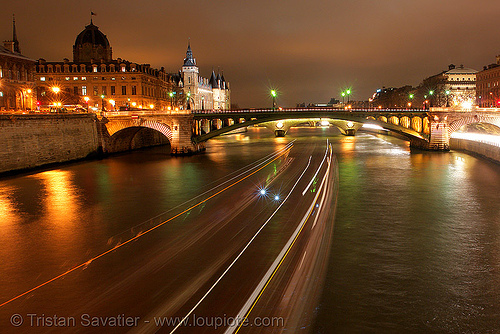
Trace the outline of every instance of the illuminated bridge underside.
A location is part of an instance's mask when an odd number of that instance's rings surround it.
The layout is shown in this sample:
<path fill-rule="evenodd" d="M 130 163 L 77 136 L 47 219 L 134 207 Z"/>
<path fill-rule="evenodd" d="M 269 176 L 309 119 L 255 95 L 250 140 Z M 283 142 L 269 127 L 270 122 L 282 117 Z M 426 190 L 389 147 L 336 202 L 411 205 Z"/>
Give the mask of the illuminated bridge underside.
<path fill-rule="evenodd" d="M 328 121 L 339 128 L 345 135 L 349 130 L 348 123 L 352 122 L 352 134 L 365 123 L 377 125 L 392 132 L 398 133 L 408 138 L 408 140 L 414 139 L 421 140 L 428 140 L 429 134 L 429 119 L 426 112 L 376 112 L 372 111 L 366 112 L 323 111 L 273 112 L 251 112 L 211 113 L 195 112 L 194 116 L 196 124 L 194 138 L 194 142 L 202 142 L 219 135 L 245 127 L 263 123 L 269 128 L 268 122 L 273 122 L 276 131 L 282 128 L 276 127 L 277 121 L 282 121 L 285 134 L 290 126 L 308 122 Z"/>

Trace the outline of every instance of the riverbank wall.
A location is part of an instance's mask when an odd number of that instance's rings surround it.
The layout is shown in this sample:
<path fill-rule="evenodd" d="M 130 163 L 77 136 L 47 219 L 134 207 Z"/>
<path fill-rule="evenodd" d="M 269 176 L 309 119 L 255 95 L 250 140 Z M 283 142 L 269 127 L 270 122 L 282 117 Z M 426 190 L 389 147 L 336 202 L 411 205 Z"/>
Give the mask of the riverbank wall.
<path fill-rule="evenodd" d="M 0 115 L 0 173 L 29 169 L 49 164 L 59 163 L 82 159 L 92 156 L 97 156 L 101 145 L 99 139 L 96 123 L 99 122 L 94 114 L 60 114 L 38 115 L 30 114 L 22 115 L 12 114 L 10 115 Z"/>
<path fill-rule="evenodd" d="M 490 160 L 500 164 L 500 147 L 493 145 L 471 140 L 462 139 L 454 138 L 450 138 L 450 148 L 453 150 L 458 150 Z"/>

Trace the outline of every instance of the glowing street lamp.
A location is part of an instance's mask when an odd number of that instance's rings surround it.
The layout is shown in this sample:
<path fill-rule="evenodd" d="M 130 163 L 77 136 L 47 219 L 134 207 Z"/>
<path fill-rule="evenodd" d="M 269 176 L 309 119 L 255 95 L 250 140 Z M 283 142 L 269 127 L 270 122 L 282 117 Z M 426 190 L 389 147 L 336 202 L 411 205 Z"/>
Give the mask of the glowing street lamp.
<path fill-rule="evenodd" d="M 23 89 L 20 91 L 21 95 L 21 106 L 22 110 L 26 110 L 28 108 L 24 107 L 26 106 L 26 94 L 31 94 L 32 90 L 31 89 L 27 89 L 25 90 Z M 31 106 L 30 104 L 30 108 L 31 110 Z M 31 98 L 30 101 L 32 101 Z"/>
<path fill-rule="evenodd" d="M 411 92 L 408 96 L 409 99 L 407 104 L 408 108 L 411 108 L 413 99 L 414 99 L 414 94 L 412 93 Z"/>
<path fill-rule="evenodd" d="M 342 103 L 344 106 L 345 103 L 344 98 L 346 94 L 343 90 L 341 93 L 342 99 Z"/>
<path fill-rule="evenodd" d="M 173 98 L 175 93 L 171 91 L 170 93 L 169 91 L 170 103 L 171 101 L 171 106 L 173 109 Z"/>
<path fill-rule="evenodd" d="M 88 113 L 89 107 L 89 102 L 90 98 L 87 96 L 86 96 L 83 98 L 86 104 L 86 109 Z"/>
<path fill-rule="evenodd" d="M 429 101 L 429 107 L 432 107 L 433 96 L 434 94 L 434 90 L 430 90 L 429 93 L 430 97 L 429 98 L 430 103 Z"/>
<path fill-rule="evenodd" d="M 56 94 L 57 94 L 61 91 L 60 87 L 54 86 L 50 89 Z"/>
<path fill-rule="evenodd" d="M 103 94 L 99 97 L 101 97 L 101 111 L 104 111 L 104 101 L 105 95 Z"/>
<path fill-rule="evenodd" d="M 350 99 L 351 89 L 347 89 L 346 92 L 346 94 L 348 98 L 348 105 L 350 103 Z"/>
<path fill-rule="evenodd" d="M 276 100 L 277 94 L 276 90 L 272 89 L 274 90 L 271 90 L 270 92 L 272 99 L 272 106 L 273 112 L 276 108 Z"/>
<path fill-rule="evenodd" d="M 113 111 L 115 108 L 115 104 L 116 104 L 115 100 L 111 99 L 110 98 L 109 102 L 112 106 Z"/>
<path fill-rule="evenodd" d="M 449 107 L 449 96 L 451 92 L 449 91 L 451 90 L 447 90 L 445 91 L 446 97 L 446 107 Z"/>

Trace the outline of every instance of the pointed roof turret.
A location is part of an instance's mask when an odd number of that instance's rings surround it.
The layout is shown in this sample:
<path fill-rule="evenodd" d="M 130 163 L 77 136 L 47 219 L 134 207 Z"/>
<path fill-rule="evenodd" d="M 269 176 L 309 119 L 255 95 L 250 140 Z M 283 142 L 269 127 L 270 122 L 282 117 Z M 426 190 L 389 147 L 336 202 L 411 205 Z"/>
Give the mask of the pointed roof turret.
<path fill-rule="evenodd" d="M 219 88 L 218 81 L 217 83 L 217 78 L 214 71 L 213 70 L 209 81 L 209 82 L 213 89 L 214 88 Z"/>
<path fill-rule="evenodd" d="M 190 41 L 188 41 L 188 47 L 186 53 L 186 57 L 184 60 L 184 66 L 196 66 L 196 61 L 193 55 L 190 45 Z"/>
<path fill-rule="evenodd" d="M 222 70 L 221 77 L 221 87 L 223 86 L 224 89 L 227 89 L 227 85 L 228 86 L 223 74 L 223 72 Z"/>

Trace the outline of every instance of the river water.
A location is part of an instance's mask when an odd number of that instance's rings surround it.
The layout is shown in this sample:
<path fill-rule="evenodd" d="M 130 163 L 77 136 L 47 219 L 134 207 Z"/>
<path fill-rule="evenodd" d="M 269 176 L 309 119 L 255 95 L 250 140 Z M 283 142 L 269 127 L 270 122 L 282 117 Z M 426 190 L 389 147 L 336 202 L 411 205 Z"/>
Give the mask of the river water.
<path fill-rule="evenodd" d="M 57 272 L 87 259 L 89 250 L 106 249 L 106 240 L 119 237 L 123 231 L 166 211 L 199 194 L 214 181 L 276 150 L 293 139 L 297 139 L 294 150 L 300 150 L 302 145 L 324 144 L 325 138 L 331 140 L 339 162 L 340 186 L 333 241 L 325 285 L 316 313 L 316 320 L 308 329 L 313 333 L 382 332 L 488 333 L 500 331 L 500 166 L 462 153 L 411 152 L 406 142 L 390 137 L 360 133 L 355 137 L 344 137 L 334 129 L 292 129 L 286 138 L 276 138 L 264 128 L 250 129 L 247 133 L 217 138 L 208 142 L 206 154 L 182 158 L 173 158 L 168 155 L 168 147 L 158 147 L 115 156 L 103 160 L 75 163 L 54 169 L 0 179 L 0 275 L 2 279 L 0 302 L 32 287 L 31 277 L 39 281 L 50 279 Z"/>

